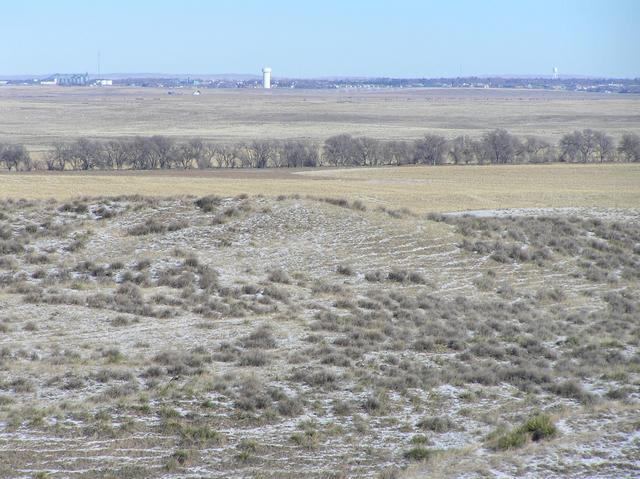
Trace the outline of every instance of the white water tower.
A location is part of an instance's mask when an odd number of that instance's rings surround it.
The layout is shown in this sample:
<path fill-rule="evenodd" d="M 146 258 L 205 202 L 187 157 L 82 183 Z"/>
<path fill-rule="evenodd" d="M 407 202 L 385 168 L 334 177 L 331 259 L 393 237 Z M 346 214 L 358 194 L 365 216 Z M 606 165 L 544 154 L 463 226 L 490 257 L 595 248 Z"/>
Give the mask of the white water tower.
<path fill-rule="evenodd" d="M 263 88 L 266 89 L 270 89 L 271 87 L 271 71 L 272 71 L 270 67 L 265 67 L 262 69 L 263 77 Z"/>

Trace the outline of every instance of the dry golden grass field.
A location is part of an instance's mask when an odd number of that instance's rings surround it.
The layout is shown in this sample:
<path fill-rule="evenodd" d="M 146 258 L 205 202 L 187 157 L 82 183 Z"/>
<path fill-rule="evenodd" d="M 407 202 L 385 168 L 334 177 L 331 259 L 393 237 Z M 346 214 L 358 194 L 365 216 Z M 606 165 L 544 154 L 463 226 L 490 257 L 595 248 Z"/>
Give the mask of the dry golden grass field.
<path fill-rule="evenodd" d="M 592 128 L 602 130 L 618 138 L 624 131 L 640 131 L 640 96 L 516 90 L 426 89 L 356 91 L 352 90 L 271 90 L 202 90 L 201 96 L 192 96 L 192 90 L 178 89 L 168 96 L 168 89 L 142 88 L 118 88 L 1 87 L 0 92 L 0 140 L 26 144 L 32 151 L 47 148 L 55 141 L 83 136 L 97 138 L 160 134 L 177 138 L 200 137 L 214 141 L 232 142 L 264 138 L 308 138 L 320 141 L 331 135 L 342 133 L 371 136 L 380 139 L 413 139 L 430 132 L 452 137 L 461 134 L 477 136 L 492 128 L 504 128 L 518 135 L 538 135 L 554 142 L 563 134 L 575 129 Z"/>
<path fill-rule="evenodd" d="M 128 172 L 81 172 L 0 174 L 0 198 L 14 198 L 41 199 L 46 198 L 67 199 L 80 196 L 119 195 L 137 194 L 155 196 L 215 194 L 225 196 L 241 194 L 273 196 L 296 194 L 359 200 L 370 205 L 391 208 L 408 208 L 416 213 L 526 207 L 573 207 L 636 208 L 640 206 L 640 164 L 600 164 L 578 165 L 554 164 L 550 165 L 405 167 L 301 170 L 236 170 Z"/>

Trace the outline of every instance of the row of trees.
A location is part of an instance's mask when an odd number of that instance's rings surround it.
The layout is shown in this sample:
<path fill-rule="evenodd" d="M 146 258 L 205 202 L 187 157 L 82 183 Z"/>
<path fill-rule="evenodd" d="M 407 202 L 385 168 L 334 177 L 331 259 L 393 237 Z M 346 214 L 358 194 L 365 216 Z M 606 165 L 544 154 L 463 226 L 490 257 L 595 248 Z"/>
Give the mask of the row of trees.
<path fill-rule="evenodd" d="M 307 140 L 261 140 L 233 145 L 208 143 L 198 139 L 180 142 L 164 136 L 141 137 L 103 141 L 82 138 L 70 143 L 59 143 L 39 161 L 33 161 L 28 151 L 21 145 L 0 144 L 0 165 L 9 170 L 45 169 L 50 170 L 132 169 L 141 170 L 180 168 L 239 168 L 342 166 L 364 166 L 418 164 L 434 165 L 447 164 L 497 164 L 561 162 L 579 162 L 640 161 L 640 136 L 635 133 L 624 134 L 617 145 L 612 137 L 602 132 L 588 129 L 565 134 L 556 146 L 533 135 L 520 139 L 501 128 L 487 133 L 477 140 L 463 135 L 450 140 L 432 133 L 414 141 L 382 141 L 367 137 L 355 137 L 345 134 L 333 136 L 327 139 L 322 146 Z"/>

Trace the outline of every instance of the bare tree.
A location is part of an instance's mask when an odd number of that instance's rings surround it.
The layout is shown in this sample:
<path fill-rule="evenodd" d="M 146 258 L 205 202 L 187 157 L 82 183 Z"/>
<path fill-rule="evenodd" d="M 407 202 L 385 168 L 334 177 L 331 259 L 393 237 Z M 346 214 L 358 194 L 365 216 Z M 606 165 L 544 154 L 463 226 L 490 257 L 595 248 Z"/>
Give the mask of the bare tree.
<path fill-rule="evenodd" d="M 233 168 L 237 167 L 237 161 L 240 156 L 239 147 L 232 145 L 226 145 L 212 145 L 211 148 L 214 155 L 213 157 L 215 160 L 218 168 Z"/>
<path fill-rule="evenodd" d="M 256 168 L 267 168 L 276 151 L 274 142 L 263 140 L 256 140 L 249 145 L 246 150 L 250 166 Z"/>
<path fill-rule="evenodd" d="M 579 161 L 580 157 L 581 146 L 583 139 L 582 133 L 578 131 L 574 131 L 574 132 L 563 135 L 559 144 L 561 155 L 560 157 L 562 161 L 574 162 Z"/>
<path fill-rule="evenodd" d="M 482 142 L 485 150 L 492 163 L 501 164 L 514 163 L 517 157 L 517 153 L 520 148 L 519 140 L 504 129 L 497 129 L 483 135 Z"/>
<path fill-rule="evenodd" d="M 394 141 L 396 140 L 383 143 L 381 149 L 382 161 L 384 164 L 395 165 L 400 165 L 410 163 L 413 157 L 413 151 L 412 146 L 409 142 L 403 141 Z"/>
<path fill-rule="evenodd" d="M 72 155 L 72 150 L 70 146 L 66 144 L 62 143 L 57 143 L 54 148 L 50 153 L 47 160 L 47 168 L 52 167 L 49 169 L 57 170 L 61 171 L 66 169 L 67 165 L 70 164 L 71 159 Z"/>
<path fill-rule="evenodd" d="M 129 145 L 129 162 L 132 168 L 138 170 L 147 170 L 153 167 L 150 160 L 150 144 L 147 138 L 141 137 L 135 137 L 133 141 Z"/>
<path fill-rule="evenodd" d="M 640 162 L 640 136 L 636 133 L 625 133 L 623 135 L 618 149 L 621 154 L 627 161 L 636 162 Z"/>
<path fill-rule="evenodd" d="M 329 165 L 338 166 L 343 166 L 355 164 L 356 153 L 355 152 L 355 141 L 351 135 L 345 134 L 331 136 L 325 140 L 323 152 L 324 159 Z"/>
<path fill-rule="evenodd" d="M 353 158 L 354 164 L 361 166 L 374 166 L 380 164 L 382 160 L 382 151 L 380 143 L 378 140 L 368 137 L 357 137 L 353 143 L 353 151 L 354 155 Z"/>
<path fill-rule="evenodd" d="M 592 154 L 596 151 L 597 145 L 596 132 L 590 129 L 586 129 L 582 131 L 582 138 L 583 140 L 580 146 L 580 150 L 582 157 L 582 162 L 586 163 L 586 162 L 590 161 Z"/>
<path fill-rule="evenodd" d="M 522 154 L 524 161 L 531 163 L 541 163 L 553 161 L 553 153 L 551 144 L 544 140 L 534 136 L 527 136 L 525 140 L 522 144 Z"/>
<path fill-rule="evenodd" d="M 30 170 L 32 166 L 31 158 L 27 150 L 21 145 L 0 145 L 0 164 L 4 164 L 5 168 L 10 171 L 13 169 L 17 170 L 19 169 Z"/>
<path fill-rule="evenodd" d="M 615 152 L 615 144 L 613 138 L 605 133 L 601 131 L 595 131 L 593 134 L 593 139 L 595 144 L 595 148 L 601 163 L 605 161 L 611 161 Z"/>
<path fill-rule="evenodd" d="M 156 168 L 167 169 L 171 168 L 175 154 L 175 144 L 173 140 L 165 136 L 155 135 L 148 139 L 150 146 L 148 151 L 149 157 L 149 163 L 151 168 Z"/>
<path fill-rule="evenodd" d="M 280 155 L 283 161 L 283 166 L 292 167 L 314 167 L 319 165 L 319 158 L 318 147 L 314 144 L 308 141 L 302 140 L 289 140 L 282 143 L 280 151 Z"/>
<path fill-rule="evenodd" d="M 491 151 L 487 148 L 484 141 L 480 140 L 471 140 L 470 145 L 470 150 L 472 151 L 473 157 L 477 163 L 482 165 L 484 164 L 491 163 L 493 159 Z"/>
<path fill-rule="evenodd" d="M 582 131 L 575 131 L 569 134 L 565 134 L 560 141 L 561 157 L 566 160 L 568 158 L 572 161 L 579 161 L 585 163 L 590 161 L 592 154 L 597 150 L 597 135 L 595 131 L 590 129 L 586 129 Z"/>
<path fill-rule="evenodd" d="M 422 139 L 416 140 L 414 147 L 414 163 L 419 163 L 433 165 L 443 164 L 444 160 L 444 157 L 447 150 L 447 142 L 445 138 L 439 135 L 427 134 Z"/>
<path fill-rule="evenodd" d="M 203 143 L 202 151 L 198 160 L 197 161 L 197 165 L 198 169 L 207 169 L 212 168 L 216 152 L 216 145 L 211 143 Z"/>
<path fill-rule="evenodd" d="M 180 145 L 178 147 L 174 153 L 175 158 L 175 162 L 180 168 L 187 169 L 193 168 L 194 164 L 199 166 L 203 164 L 203 160 L 205 153 L 205 146 L 201 139 L 192 139 L 187 142 Z"/>
<path fill-rule="evenodd" d="M 71 156 L 71 162 L 75 165 L 74 169 L 90 170 L 98 166 L 100 161 L 100 154 L 101 146 L 98 142 L 84 138 L 80 138 L 71 144 L 72 155 Z"/>
<path fill-rule="evenodd" d="M 131 143 L 124 140 L 110 140 L 105 143 L 102 149 L 103 163 L 109 167 L 112 168 L 122 169 L 130 159 L 131 148 Z"/>
<path fill-rule="evenodd" d="M 458 136 L 449 142 L 449 153 L 455 165 L 463 164 L 467 164 L 473 161 L 475 154 L 474 156 L 473 141 L 467 136 Z"/>

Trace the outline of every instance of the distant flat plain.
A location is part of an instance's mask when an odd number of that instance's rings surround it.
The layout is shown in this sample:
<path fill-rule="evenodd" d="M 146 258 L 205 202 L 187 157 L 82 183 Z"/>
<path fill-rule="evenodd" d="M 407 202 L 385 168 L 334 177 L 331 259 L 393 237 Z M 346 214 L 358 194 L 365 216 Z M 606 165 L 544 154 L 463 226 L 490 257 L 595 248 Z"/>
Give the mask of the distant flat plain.
<path fill-rule="evenodd" d="M 294 194 L 360 200 L 370 207 L 382 206 L 393 209 L 405 207 L 417 213 L 509 208 L 582 207 L 617 208 L 640 208 L 640 163 L 622 164 L 581 164 L 461 166 L 416 166 L 369 168 L 299 170 L 287 169 L 247 170 L 187 170 L 145 171 L 0 173 L 0 198 L 55 198 L 59 200 L 80 196 L 98 196 L 139 194 L 159 197 L 187 195 L 209 195 L 231 196 L 241 194 L 273 196 Z"/>
<path fill-rule="evenodd" d="M 321 142 L 331 135 L 342 133 L 371 136 L 380 139 L 415 139 L 428 132 L 451 137 L 463 134 L 476 136 L 495 128 L 505 128 L 517 135 L 536 135 L 555 142 L 565 133 L 575 129 L 590 128 L 603 130 L 617 137 L 627 131 L 640 132 L 640 95 L 603 94 L 550 91 L 491 89 L 296 90 L 202 89 L 199 96 L 193 96 L 194 89 L 106 87 L 102 88 L 26 87 L 2 86 L 0 90 L 0 140 L 24 144 L 32 151 L 48 149 L 52 143 L 83 137 L 101 139 L 159 134 L 179 139 L 197 137 L 219 142 L 234 142 L 258 139 L 306 138 Z"/>

